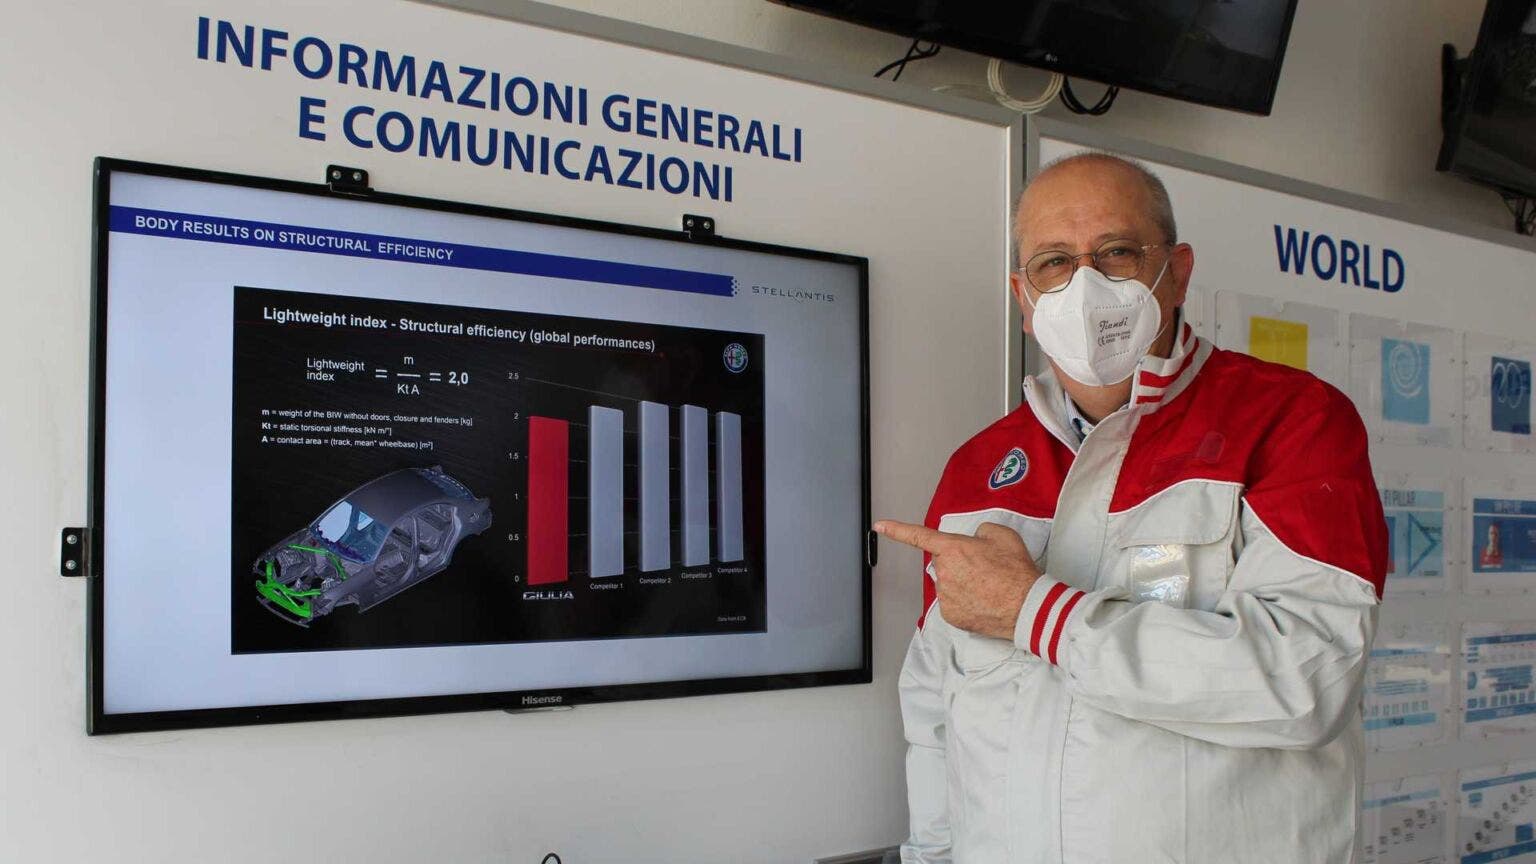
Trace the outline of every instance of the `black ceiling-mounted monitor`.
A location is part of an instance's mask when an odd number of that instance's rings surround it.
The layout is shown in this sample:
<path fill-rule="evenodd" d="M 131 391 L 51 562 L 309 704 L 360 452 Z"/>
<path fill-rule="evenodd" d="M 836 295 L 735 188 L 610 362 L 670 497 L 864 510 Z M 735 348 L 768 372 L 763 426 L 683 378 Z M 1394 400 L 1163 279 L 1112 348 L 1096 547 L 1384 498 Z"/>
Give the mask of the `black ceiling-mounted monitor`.
<path fill-rule="evenodd" d="M 1465 61 L 1456 60 L 1452 46 L 1445 46 L 1442 114 L 1443 136 L 1437 167 L 1515 195 L 1536 198 L 1536 0 L 1488 0 L 1475 47 Z"/>
<path fill-rule="evenodd" d="M 779 3 L 913 38 L 919 38 L 1030 66 L 1177 99 L 1264 115 L 1270 113 L 1297 0 L 1041 0 L 1012 3 L 945 3 L 934 0 L 772 0 Z"/>
<path fill-rule="evenodd" d="M 563 704 L 870 681 L 871 677 L 867 393 L 867 260 L 862 258 L 540 214 L 101 158 L 96 167 L 89 553 L 89 731 L 100 732 Z"/>

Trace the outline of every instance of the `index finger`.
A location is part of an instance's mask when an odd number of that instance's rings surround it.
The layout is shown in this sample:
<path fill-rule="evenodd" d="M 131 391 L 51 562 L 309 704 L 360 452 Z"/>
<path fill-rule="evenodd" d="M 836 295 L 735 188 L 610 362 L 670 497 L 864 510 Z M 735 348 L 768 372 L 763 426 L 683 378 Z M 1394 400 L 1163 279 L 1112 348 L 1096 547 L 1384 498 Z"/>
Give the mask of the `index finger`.
<path fill-rule="evenodd" d="M 891 520 L 881 520 L 874 523 L 873 528 L 877 533 L 899 542 L 936 554 L 958 536 L 935 530 L 922 525 Z"/>

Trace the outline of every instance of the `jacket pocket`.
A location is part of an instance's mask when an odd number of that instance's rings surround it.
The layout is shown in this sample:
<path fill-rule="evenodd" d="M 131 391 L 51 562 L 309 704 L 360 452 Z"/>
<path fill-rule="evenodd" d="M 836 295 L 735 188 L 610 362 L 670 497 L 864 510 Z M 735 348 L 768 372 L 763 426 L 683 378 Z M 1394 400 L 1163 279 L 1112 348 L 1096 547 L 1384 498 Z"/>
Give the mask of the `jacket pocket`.
<path fill-rule="evenodd" d="M 982 636 L 957 630 L 953 641 L 956 664 L 967 677 L 978 675 L 1021 653 L 1011 641 Z"/>
<path fill-rule="evenodd" d="M 980 525 L 988 522 L 1008 527 L 1019 535 L 1032 559 L 1038 562 L 1043 558 L 1050 534 L 1051 520 L 1027 516 L 1002 508 L 991 508 L 971 512 L 945 515 L 939 520 L 938 531 L 974 536 Z M 1011 641 L 980 636 L 954 628 L 953 644 L 955 664 L 967 677 L 978 675 L 1017 655 L 1022 656 Z M 931 564 L 927 572 L 928 578 L 936 578 Z"/>
<path fill-rule="evenodd" d="M 1234 565 L 1239 537 L 1237 529 L 1240 488 L 1237 484 L 1211 481 L 1185 481 L 1158 493 L 1136 507 L 1115 515 L 1112 530 L 1118 555 L 1116 560 L 1119 582 L 1135 600 L 1160 602 L 1183 608 L 1212 609 L 1224 590 Z"/>

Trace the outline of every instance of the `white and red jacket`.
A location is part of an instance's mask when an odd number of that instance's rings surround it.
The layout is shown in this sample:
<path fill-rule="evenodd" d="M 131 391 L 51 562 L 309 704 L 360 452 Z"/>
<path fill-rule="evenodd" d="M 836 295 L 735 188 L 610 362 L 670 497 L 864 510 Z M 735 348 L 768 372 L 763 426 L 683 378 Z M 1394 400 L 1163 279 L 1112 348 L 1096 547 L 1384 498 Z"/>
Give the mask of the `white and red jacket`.
<path fill-rule="evenodd" d="M 1007 526 L 1020 534 L 1045 575 L 1029 591 L 1011 641 L 978 636 L 946 624 L 928 577 L 924 612 L 900 675 L 911 821 L 902 861 L 983 864 L 1341 864 L 1355 861 L 1363 757 L 1359 695 L 1386 567 L 1386 530 L 1358 412 L 1339 391 L 1306 373 L 1214 348 L 1185 327 L 1171 358 L 1144 358 L 1128 405 L 1100 422 L 1080 443 L 1067 424 L 1065 392 L 1049 374 L 1025 380 L 1026 403 L 967 442 L 949 459 L 926 522 L 945 532 L 972 534 L 985 521 Z"/>

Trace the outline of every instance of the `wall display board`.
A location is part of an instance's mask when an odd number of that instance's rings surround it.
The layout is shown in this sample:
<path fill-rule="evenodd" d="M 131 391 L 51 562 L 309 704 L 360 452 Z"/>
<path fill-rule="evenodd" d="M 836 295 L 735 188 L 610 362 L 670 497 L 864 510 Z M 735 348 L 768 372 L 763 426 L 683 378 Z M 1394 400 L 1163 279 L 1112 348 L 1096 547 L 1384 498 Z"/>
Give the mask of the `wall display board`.
<path fill-rule="evenodd" d="M 1405 474 L 1377 473 L 1377 483 L 1388 528 L 1389 546 L 1386 594 L 1416 594 L 1444 592 L 1447 588 L 1449 568 L 1459 560 L 1460 547 L 1454 538 L 1459 532 L 1459 483 L 1453 480 Z"/>
<path fill-rule="evenodd" d="M 1536 862 L 1536 761 L 1519 761 L 1496 766 L 1465 769 L 1459 775 L 1460 795 L 1456 837 L 1456 861 L 1460 864 L 1488 864 L 1492 862 Z"/>
<path fill-rule="evenodd" d="M 1462 733 L 1465 738 L 1536 731 L 1536 664 L 1536 622 L 1517 623 L 1469 623 L 1462 626 L 1463 677 L 1462 698 Z"/>
<path fill-rule="evenodd" d="M 1216 344 L 1220 347 L 1242 352 L 1264 359 L 1308 371 L 1342 389 L 1347 386 L 1342 354 L 1343 345 L 1339 335 L 1339 313 L 1334 309 L 1223 290 L 1216 294 Z"/>
<path fill-rule="evenodd" d="M 1362 715 L 1367 744 L 1375 750 L 1396 750 L 1438 743 L 1446 737 L 1451 718 L 1450 644 L 1443 625 L 1398 625 L 1381 629 L 1372 648 L 1366 678 Z"/>
<path fill-rule="evenodd" d="M 1445 864 L 1450 836 L 1448 828 L 1451 810 L 1449 796 L 1437 776 L 1415 776 L 1366 785 L 1362 808 L 1363 864 Z"/>
<path fill-rule="evenodd" d="M 1532 432 L 1532 368 L 1536 361 L 1536 345 L 1477 334 L 1467 333 L 1464 342 L 1465 373 L 1464 386 L 1464 438 L 1468 449 L 1529 453 L 1536 448 Z"/>
<path fill-rule="evenodd" d="M 1350 316 L 1349 391 L 1360 410 L 1369 430 L 1382 440 L 1397 443 L 1442 446 L 1456 446 L 1460 437 L 1459 344 L 1452 330 L 1365 315 Z"/>
<path fill-rule="evenodd" d="M 1536 368 L 1536 350 L 1528 331 L 1529 290 L 1536 267 L 1536 241 L 1505 231 L 1463 224 L 1441 214 L 1417 211 L 1049 119 L 1031 120 L 1031 167 L 1089 149 L 1137 158 L 1167 185 L 1181 241 L 1192 244 L 1196 264 L 1190 281 L 1211 303 L 1187 317 L 1212 323 L 1216 346 L 1302 367 L 1341 389 L 1355 405 L 1369 433 L 1371 460 L 1389 529 L 1390 556 L 1374 651 L 1367 664 L 1363 724 L 1369 745 L 1364 774 L 1370 790 L 1361 840 L 1369 861 L 1437 861 L 1452 853 L 1499 857 L 1518 844 L 1514 827 L 1504 839 L 1446 836 L 1467 796 L 1450 795 L 1457 772 L 1528 759 L 1536 744 L 1530 627 L 1536 616 L 1536 452 L 1532 450 L 1529 368 Z M 1410 803 L 1444 796 L 1452 799 L 1438 817 Z M 1460 290 L 1469 272 L 1480 274 L 1474 290 Z"/>
<path fill-rule="evenodd" d="M 1210 292 L 1198 286 L 1191 284 L 1186 293 L 1186 301 L 1183 307 L 1183 317 L 1192 327 L 1196 335 L 1209 339 L 1214 339 L 1216 328 L 1211 307 L 1213 302 Z"/>
<path fill-rule="evenodd" d="M 865 433 L 865 260 L 736 241 L 695 242 L 663 232 L 389 196 L 339 196 L 322 187 L 106 160 L 98 166 L 97 397 L 92 532 L 102 552 L 93 605 L 93 730 L 332 716 L 382 711 L 464 709 L 558 697 L 575 701 L 868 680 Z M 741 286 L 817 292 L 838 302 L 761 305 Z M 164 629 L 163 597 L 172 595 L 199 625 Z M 166 394 L 156 384 L 198 363 L 217 369 Z M 319 665 L 312 652 L 347 650 Z M 795 492 L 816 485 L 814 502 Z M 209 524 L 195 514 L 229 514 Z"/>
<path fill-rule="evenodd" d="M 1468 533 L 1465 549 L 1469 563 L 1466 590 L 1470 592 L 1530 592 L 1536 588 L 1536 496 L 1531 491 L 1536 485 L 1509 480 L 1499 481 L 1480 481 L 1472 479 L 1467 481 L 1467 515 Z"/>

